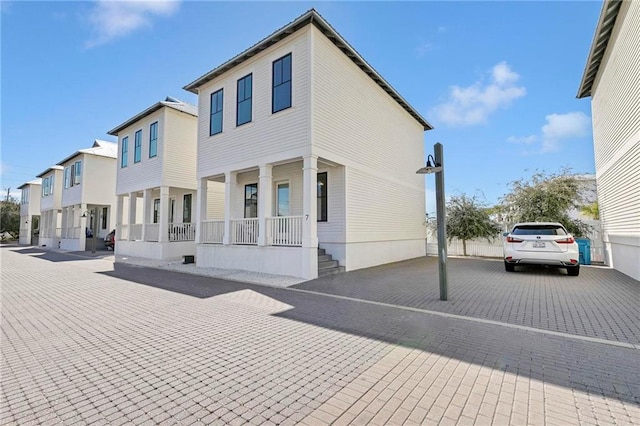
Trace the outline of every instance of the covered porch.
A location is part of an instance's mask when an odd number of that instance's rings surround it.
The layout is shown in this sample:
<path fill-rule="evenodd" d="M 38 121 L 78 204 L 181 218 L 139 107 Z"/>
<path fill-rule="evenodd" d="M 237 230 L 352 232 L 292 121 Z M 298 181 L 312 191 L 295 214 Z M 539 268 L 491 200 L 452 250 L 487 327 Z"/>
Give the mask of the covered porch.
<path fill-rule="evenodd" d="M 82 251 L 89 249 L 101 248 L 105 247 L 103 241 L 105 236 L 110 232 L 109 223 L 110 206 L 106 205 L 83 204 L 85 203 L 62 207 L 61 218 L 61 227 L 55 231 L 55 236 L 59 238 L 60 248 L 65 250 Z M 87 242 L 90 241 L 93 245 Z"/>

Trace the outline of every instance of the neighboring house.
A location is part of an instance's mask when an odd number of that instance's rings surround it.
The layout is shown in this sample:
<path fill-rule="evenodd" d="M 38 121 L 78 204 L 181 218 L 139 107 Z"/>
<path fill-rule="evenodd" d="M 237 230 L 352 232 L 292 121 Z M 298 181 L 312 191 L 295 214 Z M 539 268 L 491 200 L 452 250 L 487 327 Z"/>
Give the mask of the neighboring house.
<path fill-rule="evenodd" d="M 168 96 L 164 101 L 156 103 L 108 132 L 118 138 L 117 183 L 115 193 L 117 197 L 116 226 L 116 254 L 156 259 L 173 259 L 185 255 L 195 255 L 196 248 L 195 241 L 196 224 L 195 205 L 196 195 L 197 107 Z M 209 195 L 210 211 L 222 213 L 224 200 L 223 187 L 221 183 L 217 189 L 212 184 Z"/>
<path fill-rule="evenodd" d="M 607 254 L 607 263 L 614 268 L 640 281 L 640 191 L 640 1 L 626 1 L 606 0 L 603 6 L 577 97 L 591 97 L 592 116 L 598 199 L 604 241 Z"/>
<path fill-rule="evenodd" d="M 95 140 L 91 148 L 82 149 L 70 155 L 58 163 L 62 170 L 62 179 L 57 181 L 57 185 L 62 188 L 62 209 L 60 243 L 59 248 L 66 250 L 78 250 L 82 251 L 97 248 L 104 246 L 104 237 L 113 229 L 115 222 L 113 211 L 115 204 L 115 193 L 117 144 L 100 140 Z"/>
<path fill-rule="evenodd" d="M 41 179 L 40 222 L 40 228 L 38 246 L 58 248 L 60 243 L 62 220 L 62 185 L 63 167 L 57 165 L 51 167 L 36 176 Z"/>
<path fill-rule="evenodd" d="M 432 128 L 314 9 L 310 11 L 235 57 L 187 85 L 185 89 L 199 95 L 197 176 L 198 190 L 197 266 L 233 268 L 312 279 L 319 275 L 319 268 L 335 266 L 329 254 L 347 271 L 425 255 L 425 235 L 424 222 L 425 190 L 424 177 L 415 173 L 424 163 L 424 131 Z M 213 183 L 225 183 L 224 216 L 209 221 L 207 187 Z"/>
<path fill-rule="evenodd" d="M 21 190 L 20 211 L 19 243 L 29 245 L 38 245 L 38 239 L 40 227 L 41 182 L 41 179 L 36 179 L 25 183 L 17 188 Z"/>

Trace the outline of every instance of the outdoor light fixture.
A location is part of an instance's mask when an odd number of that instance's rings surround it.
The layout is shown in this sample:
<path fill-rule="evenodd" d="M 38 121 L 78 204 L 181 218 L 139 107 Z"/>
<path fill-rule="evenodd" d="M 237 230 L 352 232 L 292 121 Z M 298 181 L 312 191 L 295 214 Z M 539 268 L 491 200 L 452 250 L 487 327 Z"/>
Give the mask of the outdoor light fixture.
<path fill-rule="evenodd" d="M 427 157 L 427 161 L 426 166 L 417 170 L 416 174 L 436 174 L 436 202 L 437 224 L 438 253 L 439 265 L 439 274 L 440 300 L 446 301 L 448 297 L 447 280 L 446 266 L 447 250 L 446 223 L 445 208 L 444 185 L 443 160 L 443 147 L 441 143 L 435 143 L 434 148 L 435 159 L 430 153 Z"/>
<path fill-rule="evenodd" d="M 430 154 L 429 154 L 427 158 L 427 162 L 425 166 L 425 167 L 419 169 L 416 173 L 419 174 L 430 174 L 442 171 L 442 167 L 441 163 L 437 162 L 434 157 Z M 433 160 L 433 163 L 430 161 Z"/>

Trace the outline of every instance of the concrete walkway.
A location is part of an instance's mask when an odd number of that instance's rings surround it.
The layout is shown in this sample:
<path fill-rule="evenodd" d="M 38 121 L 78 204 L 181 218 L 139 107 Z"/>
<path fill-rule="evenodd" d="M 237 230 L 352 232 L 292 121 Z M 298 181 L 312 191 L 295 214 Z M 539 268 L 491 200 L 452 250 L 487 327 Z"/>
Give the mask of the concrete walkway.
<path fill-rule="evenodd" d="M 328 294 L 317 280 L 286 290 L 123 264 L 56 253 L 3 247 L 0 251 L 2 266 L 2 338 L 0 424 L 17 424 L 437 424 L 636 424 L 640 418 L 640 350 L 505 326 L 411 309 Z"/>

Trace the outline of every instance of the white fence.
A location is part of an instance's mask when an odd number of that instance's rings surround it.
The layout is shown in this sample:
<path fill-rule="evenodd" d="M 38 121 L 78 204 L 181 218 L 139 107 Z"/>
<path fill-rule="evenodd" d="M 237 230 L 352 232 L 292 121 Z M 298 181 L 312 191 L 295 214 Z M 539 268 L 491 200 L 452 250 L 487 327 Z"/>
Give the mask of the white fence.
<path fill-rule="evenodd" d="M 283 216 L 277 217 L 267 218 L 268 239 L 267 244 L 269 245 L 286 246 L 302 246 L 302 216 Z"/>
<path fill-rule="evenodd" d="M 239 219 L 231 220 L 231 244 L 242 244 L 255 245 L 257 244 L 258 230 L 258 218 L 250 218 L 248 219 Z"/>
<path fill-rule="evenodd" d="M 169 223 L 169 242 L 184 241 L 195 241 L 195 225 L 191 223 Z"/>
<path fill-rule="evenodd" d="M 225 220 L 206 220 L 201 223 L 201 243 L 208 243 L 221 244 L 223 241 Z"/>

